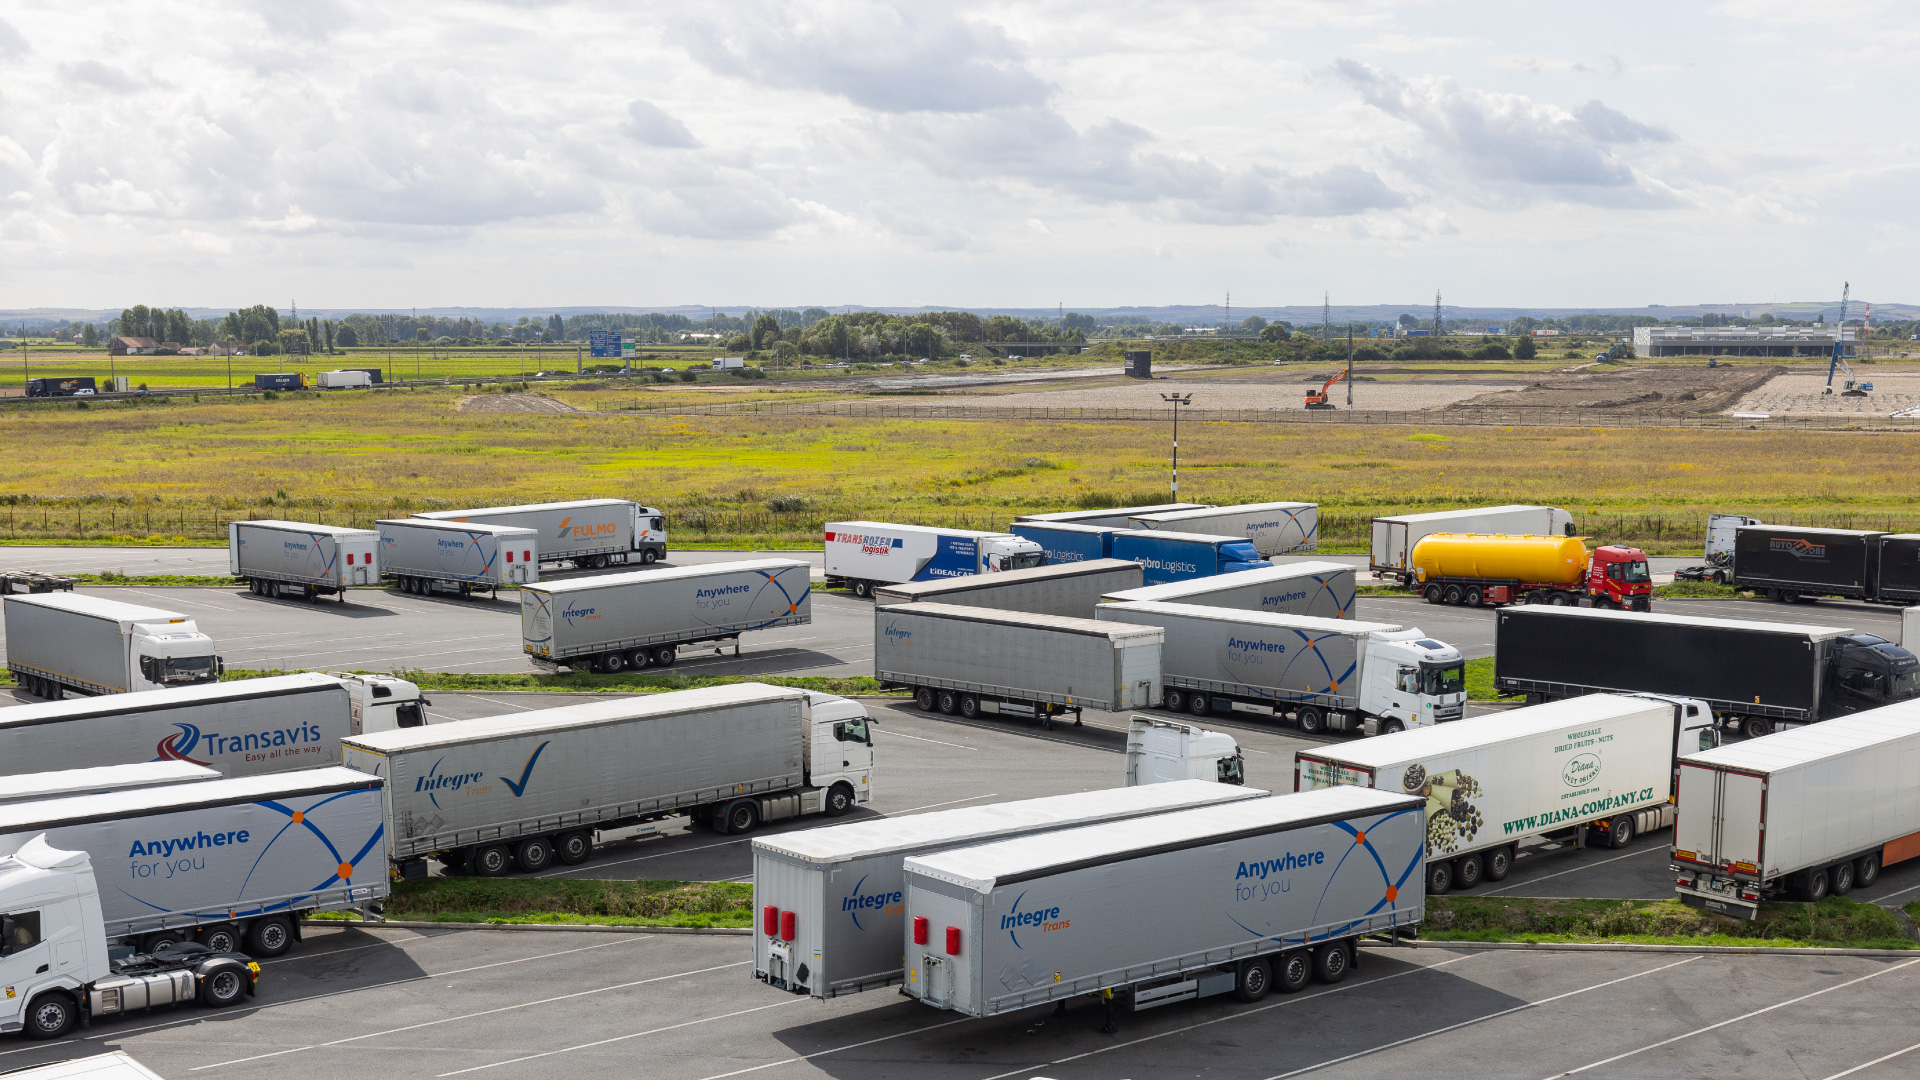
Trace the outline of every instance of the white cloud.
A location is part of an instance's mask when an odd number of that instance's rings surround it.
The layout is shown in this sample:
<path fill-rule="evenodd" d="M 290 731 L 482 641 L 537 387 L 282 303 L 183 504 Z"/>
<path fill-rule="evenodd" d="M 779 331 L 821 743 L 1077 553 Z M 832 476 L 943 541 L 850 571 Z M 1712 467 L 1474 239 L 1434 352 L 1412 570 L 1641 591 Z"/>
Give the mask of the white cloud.
<path fill-rule="evenodd" d="M 621 130 L 644 145 L 660 148 L 698 148 L 701 144 L 682 123 L 653 103 L 640 98 L 627 103 L 628 118 L 622 125 Z"/>

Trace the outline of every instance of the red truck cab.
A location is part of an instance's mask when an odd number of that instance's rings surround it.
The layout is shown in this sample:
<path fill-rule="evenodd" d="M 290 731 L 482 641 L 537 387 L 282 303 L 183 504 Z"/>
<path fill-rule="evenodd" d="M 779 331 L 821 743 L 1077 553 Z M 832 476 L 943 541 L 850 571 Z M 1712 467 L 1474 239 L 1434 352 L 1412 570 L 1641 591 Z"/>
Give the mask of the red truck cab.
<path fill-rule="evenodd" d="M 1586 591 L 1594 605 L 1641 611 L 1649 610 L 1652 590 L 1651 577 L 1646 555 L 1640 549 L 1606 544 L 1593 551 L 1587 574 Z"/>

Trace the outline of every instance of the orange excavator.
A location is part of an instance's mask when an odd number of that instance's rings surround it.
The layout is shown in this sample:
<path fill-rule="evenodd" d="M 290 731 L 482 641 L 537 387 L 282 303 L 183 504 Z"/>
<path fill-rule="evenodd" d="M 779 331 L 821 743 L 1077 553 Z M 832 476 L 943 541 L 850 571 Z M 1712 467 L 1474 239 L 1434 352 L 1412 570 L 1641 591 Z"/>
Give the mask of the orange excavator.
<path fill-rule="evenodd" d="M 1336 409 L 1335 405 L 1330 402 L 1328 392 L 1331 387 L 1348 376 L 1345 371 L 1339 371 L 1329 378 L 1318 391 L 1309 391 L 1305 397 L 1305 409 Z"/>

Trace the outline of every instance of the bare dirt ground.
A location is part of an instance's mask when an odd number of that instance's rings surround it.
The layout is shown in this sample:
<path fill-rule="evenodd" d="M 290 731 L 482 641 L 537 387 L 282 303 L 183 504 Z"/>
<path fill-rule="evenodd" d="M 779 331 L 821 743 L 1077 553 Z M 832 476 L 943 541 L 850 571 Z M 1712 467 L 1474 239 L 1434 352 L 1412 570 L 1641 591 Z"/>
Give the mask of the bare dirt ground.
<path fill-rule="evenodd" d="M 1630 363 L 1576 374 L 1554 375 L 1514 389 L 1472 397 L 1447 406 L 1450 412 L 1470 411 L 1475 413 L 1606 412 L 1640 416 L 1682 416 L 1723 412 L 1784 370 L 1773 365 L 1741 364 L 1713 368 L 1637 366 Z"/>
<path fill-rule="evenodd" d="M 1308 389 L 1317 389 L 1331 372 L 1308 374 L 1302 369 L 1269 371 L 1236 371 L 1211 378 L 1177 378 L 1145 382 L 1119 377 L 1091 386 L 997 394 L 942 394 L 938 399 L 942 404 L 1047 408 L 1120 408 L 1161 407 L 1160 393 L 1191 394 L 1193 409 L 1252 409 L 1304 411 L 1304 399 Z M 1435 409 L 1497 389 L 1511 389 L 1514 385 L 1448 380 L 1376 381 L 1362 375 L 1353 387 L 1352 406 L 1355 410 L 1414 411 Z M 1337 407 L 1347 408 L 1346 385 L 1339 382 L 1330 389 L 1330 398 Z"/>
<path fill-rule="evenodd" d="M 1845 375 L 1836 373 L 1833 383 L 1835 391 L 1831 396 L 1823 392 L 1827 384 L 1826 373 L 1794 372 L 1779 375 L 1741 398 L 1733 411 L 1767 413 L 1774 416 L 1886 416 L 1893 412 L 1920 407 L 1920 371 L 1886 371 L 1862 365 L 1854 370 L 1858 382 L 1873 384 L 1874 390 L 1864 397 L 1842 395 Z"/>
<path fill-rule="evenodd" d="M 545 395 L 526 393 L 506 393 L 477 395 L 460 398 L 456 405 L 456 410 L 462 412 L 487 413 L 575 413 L 578 409 Z"/>

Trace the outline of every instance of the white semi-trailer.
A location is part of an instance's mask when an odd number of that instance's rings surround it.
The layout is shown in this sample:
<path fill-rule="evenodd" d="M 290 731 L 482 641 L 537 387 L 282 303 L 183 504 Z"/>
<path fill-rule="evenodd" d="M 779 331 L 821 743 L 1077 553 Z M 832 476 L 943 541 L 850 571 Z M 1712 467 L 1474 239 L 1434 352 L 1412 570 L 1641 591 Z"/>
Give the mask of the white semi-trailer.
<path fill-rule="evenodd" d="M 914 603 L 875 608 L 875 677 L 884 683 L 911 688 L 918 708 L 973 718 L 984 712 L 1038 717 L 1046 726 L 1052 716 L 1071 711 L 1079 725 L 1082 708 L 1106 711 L 1152 707 L 1160 701 L 1162 634 L 1157 628 L 929 603 Z"/>
<path fill-rule="evenodd" d="M 1129 518 L 1128 527 L 1135 529 L 1240 536 L 1250 540 L 1262 557 L 1309 553 L 1317 550 L 1317 504 L 1296 502 L 1270 502 L 1138 514 Z"/>
<path fill-rule="evenodd" d="M 382 576 L 376 562 L 380 539 L 373 530 L 276 520 L 229 522 L 230 573 L 236 580 L 245 581 L 254 595 L 271 596 L 291 595 L 311 602 L 323 595 L 336 595 L 345 603 L 347 587 L 378 587 Z"/>
<path fill-rule="evenodd" d="M 556 861 L 571 866 L 587 859 L 600 839 L 624 838 L 669 816 L 684 815 L 724 833 L 747 833 L 761 823 L 816 813 L 836 816 L 871 798 L 873 765 L 870 718 L 862 705 L 844 698 L 751 682 L 445 723 L 346 739 L 342 759 L 353 768 L 387 778 L 388 853 L 406 877 L 425 877 L 427 857 L 483 877 L 544 870 Z"/>
<path fill-rule="evenodd" d="M 523 649 L 537 667 L 552 669 L 565 665 L 576 670 L 614 672 L 676 663 L 681 648 L 690 644 L 732 642 L 737 653 L 742 632 L 811 623 L 810 566 L 795 560 L 768 559 L 616 574 L 520 587 Z"/>
<path fill-rule="evenodd" d="M 333 767 L 53 799 L 0 806 L 0 854 L 13 854 L 37 839 L 62 850 L 88 853 L 101 885 L 100 908 L 105 936 L 149 954 L 193 940 L 221 953 L 241 950 L 266 958 L 284 953 L 299 936 L 297 919 L 316 911 L 353 909 L 372 913 L 389 890 L 379 777 Z"/>
<path fill-rule="evenodd" d="M 1423 919 L 1421 799 L 1396 793 L 1349 788 L 1255 799 L 954 849 L 905 860 L 906 994 L 932 1006 L 982 1018 L 1095 993 L 1129 1012 L 1230 991 L 1249 1003 L 1272 990 L 1299 991 L 1312 979 L 1337 983 L 1355 966 L 1357 939 L 1370 934 L 1397 934 Z"/>
<path fill-rule="evenodd" d="M 620 499 L 592 499 L 561 502 L 418 513 L 414 517 L 453 522 L 531 528 L 541 539 L 534 551 L 542 562 L 570 561 L 577 566 L 597 568 L 626 563 L 651 564 L 667 556 L 667 535 L 664 514 L 659 509 Z"/>
<path fill-rule="evenodd" d="M 1120 603 L 1140 601 L 1172 603 L 1334 619 L 1356 617 L 1356 570 L 1350 565 L 1324 561 L 1299 561 L 1209 577 L 1165 583 L 1109 593 L 1102 597 L 1102 602 Z"/>
<path fill-rule="evenodd" d="M 29 693 L 46 700 L 58 700 L 69 691 L 92 695 L 113 694 L 216 682 L 223 668 L 211 638 L 199 631 L 192 618 L 175 612 L 77 593 L 48 594 L 3 597 L 8 668 Z"/>
<path fill-rule="evenodd" d="M 1681 757 L 1678 766 L 1678 798 L 1672 857 L 1678 897 L 1689 904 L 1740 918 L 1753 919 L 1760 901 L 1784 896 L 1813 901 L 1874 883 L 1884 866 L 1920 855 L 1920 702 L 1910 701 Z"/>
<path fill-rule="evenodd" d="M 1556 507 L 1521 505 L 1497 506 L 1373 518 L 1371 526 L 1370 568 L 1378 577 L 1396 577 L 1404 584 L 1415 576 L 1411 553 L 1420 540 L 1433 533 L 1486 534 L 1541 536 L 1572 535 L 1572 518 L 1568 511 Z"/>
<path fill-rule="evenodd" d="M 0 707 L 0 776 L 159 761 L 185 762 L 237 777 L 339 763 L 339 740 L 356 733 L 422 725 L 426 701 L 413 683 L 385 676 L 338 677 L 314 672 L 82 700 Z"/>
<path fill-rule="evenodd" d="M 1137 588 L 1143 580 L 1141 565 L 1131 561 L 1098 559 L 959 578 L 905 583 L 874 588 L 873 595 L 877 606 L 917 602 L 928 602 L 1089 619 L 1103 594 Z"/>
<path fill-rule="evenodd" d="M 901 944 L 906 924 L 902 867 L 904 858 L 1011 837 L 1261 797 L 1265 791 L 1198 781 L 1086 792 L 823 827 L 754 840 L 754 901 L 759 917 L 755 941 L 755 976 L 775 988 L 827 998 L 902 982 Z"/>
<path fill-rule="evenodd" d="M 539 580 L 539 535 L 524 527 L 411 518 L 377 521 L 381 576 L 393 579 L 401 591 L 417 594 L 445 593 L 465 599 L 477 590 L 495 594 L 500 586 L 528 584 Z"/>
<path fill-rule="evenodd" d="M 1218 709 L 1291 719 L 1305 732 L 1360 730 L 1368 736 L 1460 720 L 1465 704 L 1464 659 L 1456 648 L 1397 625 L 1153 602 L 1102 604 L 1096 614 L 1100 621 L 1159 627 L 1166 633 L 1163 656 L 1164 707 L 1204 716 Z"/>
<path fill-rule="evenodd" d="M 1639 695 L 1592 695 L 1336 747 L 1296 752 L 1296 788 L 1301 791 L 1352 785 L 1420 796 L 1424 801 L 1427 842 L 1426 891 L 1431 896 L 1507 877 L 1521 841 L 1541 837 L 1583 844 L 1589 828 L 1603 833 L 1611 847 L 1623 847 L 1641 833 L 1672 824 L 1673 769 L 1676 757 L 1718 740 L 1710 711 L 1699 702 Z"/>
<path fill-rule="evenodd" d="M 82 794 L 100 794 L 134 788 L 158 787 L 220 778 L 219 770 L 178 759 L 145 762 L 0 776 L 0 805 Z"/>
<path fill-rule="evenodd" d="M 880 585 L 966 577 L 1043 566 L 1046 557 L 1040 544 L 1008 533 L 939 528 L 867 521 L 826 522 L 824 534 L 825 579 L 830 585 L 846 584 L 856 596 L 867 597 Z"/>
<path fill-rule="evenodd" d="M 1126 746 L 1125 783 L 1128 787 L 1197 780 L 1240 786 L 1245 783 L 1244 760 L 1236 741 L 1230 735 L 1152 716 L 1136 715 L 1130 719 Z"/>

